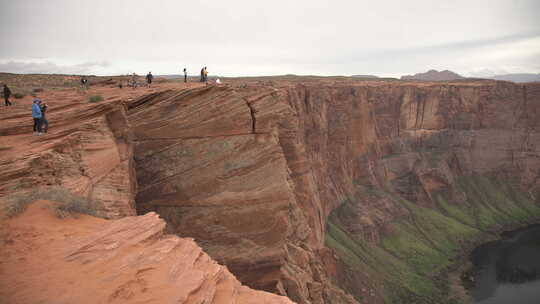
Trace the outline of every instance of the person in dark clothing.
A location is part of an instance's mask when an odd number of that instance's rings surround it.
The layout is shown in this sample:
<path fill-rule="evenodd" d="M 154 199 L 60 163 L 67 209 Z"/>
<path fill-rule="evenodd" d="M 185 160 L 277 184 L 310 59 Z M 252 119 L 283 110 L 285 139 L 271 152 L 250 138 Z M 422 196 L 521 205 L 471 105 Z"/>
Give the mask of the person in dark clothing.
<path fill-rule="evenodd" d="M 148 87 L 150 87 L 153 79 L 153 76 L 150 71 L 146 76 L 147 81 L 148 85 Z"/>
<path fill-rule="evenodd" d="M 138 75 L 137 77 L 136 73 L 133 73 L 131 77 L 131 80 L 133 89 L 135 89 L 136 88 L 138 84 L 137 85 L 137 81 Z"/>
<path fill-rule="evenodd" d="M 48 129 L 48 121 L 46 118 L 46 112 L 48 107 L 46 103 L 42 103 L 41 105 L 40 103 L 41 114 L 42 112 L 41 124 L 41 128 L 43 133 L 47 133 Z"/>
<path fill-rule="evenodd" d="M 41 121 L 42 115 L 40 105 L 41 100 L 36 98 L 33 102 L 32 107 L 32 116 L 34 121 L 33 132 L 34 130 L 34 135 L 41 135 Z"/>
<path fill-rule="evenodd" d="M 201 70 L 201 73 L 200 82 L 205 82 L 205 75 L 204 77 L 205 73 L 205 69 L 204 66 Z"/>
<path fill-rule="evenodd" d="M 81 88 L 86 89 L 87 89 L 87 85 L 88 81 L 85 77 L 81 77 Z"/>
<path fill-rule="evenodd" d="M 8 86 L 4 84 L 3 91 L 5 102 L 5 106 L 10 106 L 13 104 L 9 101 L 9 97 L 11 96 L 11 91 L 8 87 Z"/>
<path fill-rule="evenodd" d="M 183 69 L 184 77 L 184 82 L 187 83 L 187 69 L 185 68 Z"/>

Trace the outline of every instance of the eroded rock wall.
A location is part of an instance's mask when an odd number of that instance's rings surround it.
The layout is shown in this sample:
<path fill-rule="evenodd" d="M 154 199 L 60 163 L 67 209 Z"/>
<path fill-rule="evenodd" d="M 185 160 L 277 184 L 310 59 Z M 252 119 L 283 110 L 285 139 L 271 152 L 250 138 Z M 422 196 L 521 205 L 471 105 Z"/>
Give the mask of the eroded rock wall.
<path fill-rule="evenodd" d="M 210 255 L 226 265 L 244 283 L 252 287 L 283 294 L 300 303 L 355 303 L 353 299 L 334 286 L 336 282 L 361 301 L 372 303 L 387 301 L 388 286 L 402 288 L 387 282 L 388 273 L 408 270 L 407 260 L 414 247 L 402 255 L 405 245 L 398 238 L 404 230 L 408 235 L 421 236 L 426 248 L 435 248 L 450 256 L 461 239 L 473 233 L 513 219 L 524 220 L 537 211 L 530 203 L 538 200 L 540 158 L 538 124 L 540 105 L 540 86 L 536 84 L 522 85 L 491 81 L 487 82 L 426 83 L 347 82 L 213 87 L 182 91 L 169 91 L 149 96 L 131 103 L 128 117 L 135 134 L 135 160 L 139 191 L 136 198 L 138 212 L 156 211 L 165 218 L 172 232 L 194 238 Z M 479 184 L 506 188 L 496 205 L 480 191 L 470 192 Z M 504 195 L 516 193 L 515 213 L 504 211 Z M 374 268 L 397 256 L 396 261 L 378 272 Z M 448 238 L 448 248 L 437 248 L 442 238 Z M 458 237 L 443 226 L 453 226 L 460 233 Z M 431 230 L 417 228 L 430 224 Z M 425 274 L 413 272 L 414 279 Z M 469 184 L 464 178 L 476 179 Z"/>
<path fill-rule="evenodd" d="M 69 100 L 63 100 L 48 108 L 50 132 L 42 136 L 32 136 L 28 108 L 17 107 L 11 111 L 2 113 L 2 124 L 0 128 L 0 173 L 0 197 L 11 197 L 35 190 L 41 187 L 59 186 L 79 195 L 99 203 L 98 215 L 109 218 L 118 218 L 135 214 L 134 198 L 136 191 L 136 183 L 133 162 L 132 133 L 126 118 L 126 110 L 122 104 L 107 103 L 101 104 L 69 104 Z"/>

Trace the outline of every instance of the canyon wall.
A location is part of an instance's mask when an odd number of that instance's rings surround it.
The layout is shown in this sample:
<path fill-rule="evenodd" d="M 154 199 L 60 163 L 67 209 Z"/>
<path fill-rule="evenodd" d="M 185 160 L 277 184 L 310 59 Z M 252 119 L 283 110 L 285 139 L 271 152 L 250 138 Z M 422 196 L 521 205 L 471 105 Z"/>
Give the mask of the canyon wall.
<path fill-rule="evenodd" d="M 134 201 L 137 189 L 133 149 L 133 132 L 126 115 L 127 104 L 135 94 L 146 95 L 149 91 L 99 87 L 91 89 L 91 94 L 103 94 L 106 100 L 99 103 L 89 103 L 87 93 L 73 90 L 51 90 L 39 94 L 48 104 L 49 133 L 40 136 L 32 135 L 31 97 L 14 101 L 14 106 L 3 107 L 0 116 L 0 296 L 2 303 L 190 303 L 294 303 L 287 298 L 261 291 L 255 291 L 241 284 L 227 268 L 218 264 L 191 239 L 164 234 L 165 222 L 154 213 L 137 216 Z M 106 220 L 77 213 L 81 211 L 113 220 Z M 89 200 L 91 204 L 79 205 Z"/>
<path fill-rule="evenodd" d="M 29 102 L 0 112 L 0 199 L 28 196 L 37 188 L 58 186 L 98 203 L 96 212 L 104 218 L 118 218 L 155 211 L 167 222 L 167 232 L 194 239 L 212 258 L 225 265 L 244 285 L 284 295 L 298 303 L 443 303 L 453 297 L 444 270 L 455 263 L 465 246 L 490 235 L 490 231 L 513 225 L 522 225 L 539 217 L 540 169 L 540 84 L 517 85 L 505 82 L 487 81 L 440 83 L 369 81 L 300 78 L 286 81 L 232 81 L 231 85 L 178 89 L 171 84 L 135 98 L 126 98 L 135 90 L 103 89 L 103 94 L 117 95 L 99 104 L 72 101 L 81 97 L 68 91 L 50 92 L 53 103 L 48 114 L 52 132 L 45 136 L 30 136 Z"/>
<path fill-rule="evenodd" d="M 446 282 L 438 277 L 468 240 L 476 238 L 491 229 L 511 224 L 522 224 L 540 215 L 538 205 L 540 158 L 539 144 L 540 84 L 519 85 L 495 81 L 443 83 L 321 82 L 260 83 L 159 92 L 131 102 L 127 118 L 133 128 L 136 179 L 139 187 L 136 198 L 137 212 L 156 211 L 167 221 L 169 232 L 194 238 L 212 257 L 225 264 L 244 283 L 252 287 L 286 295 L 298 303 L 411 302 L 426 303 L 441 302 L 449 296 Z"/>

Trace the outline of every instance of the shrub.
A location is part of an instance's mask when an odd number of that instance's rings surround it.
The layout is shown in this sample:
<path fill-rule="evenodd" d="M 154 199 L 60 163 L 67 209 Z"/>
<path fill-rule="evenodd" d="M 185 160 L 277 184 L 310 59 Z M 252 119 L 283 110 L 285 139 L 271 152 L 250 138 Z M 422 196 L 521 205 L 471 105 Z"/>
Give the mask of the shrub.
<path fill-rule="evenodd" d="M 12 197 L 4 208 L 5 215 L 8 217 L 12 217 L 21 213 L 25 210 L 28 205 L 29 204 L 35 200 L 31 198 L 32 197 L 19 195 L 19 196 Z"/>
<path fill-rule="evenodd" d="M 96 216 L 97 214 L 97 203 L 86 198 L 76 195 L 64 188 L 56 186 L 55 187 L 39 188 L 29 192 L 15 195 L 7 199 L 7 204 L 4 209 L 6 216 L 11 217 L 15 216 L 23 212 L 29 204 L 37 200 L 48 200 L 52 202 L 50 208 L 58 218 L 65 218 L 71 216 L 76 217 L 76 214 L 86 214 Z"/>
<path fill-rule="evenodd" d="M 21 99 L 26 95 L 22 93 L 16 93 L 12 96 L 15 96 L 13 97 L 17 99 Z"/>
<path fill-rule="evenodd" d="M 99 102 L 103 100 L 103 97 L 99 95 L 97 95 L 89 97 L 89 100 L 87 100 L 91 103 L 94 103 Z"/>

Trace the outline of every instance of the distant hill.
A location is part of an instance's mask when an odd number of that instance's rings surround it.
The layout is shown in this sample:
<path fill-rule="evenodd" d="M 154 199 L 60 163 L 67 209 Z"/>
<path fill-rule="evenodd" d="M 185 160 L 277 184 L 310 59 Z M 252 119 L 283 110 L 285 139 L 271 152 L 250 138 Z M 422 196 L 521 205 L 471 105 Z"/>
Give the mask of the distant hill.
<path fill-rule="evenodd" d="M 448 70 L 440 71 L 440 72 L 436 70 L 430 70 L 424 73 L 418 73 L 414 75 L 406 75 L 401 77 L 402 80 L 414 80 L 435 81 L 446 81 L 459 79 L 463 79 L 466 77 L 461 76 L 458 74 Z"/>
<path fill-rule="evenodd" d="M 372 75 L 351 75 L 351 77 L 358 78 L 379 78 L 378 76 Z"/>
<path fill-rule="evenodd" d="M 539 82 L 540 80 L 540 73 L 536 74 L 532 73 L 521 73 L 519 74 L 510 74 L 498 75 L 490 77 L 489 76 L 490 79 L 501 80 L 510 81 L 518 83 L 531 82 Z"/>
<path fill-rule="evenodd" d="M 177 79 L 185 77 L 183 76 L 185 75 L 175 74 L 170 74 L 166 75 L 156 75 L 156 77 L 158 77 L 168 79 Z"/>

